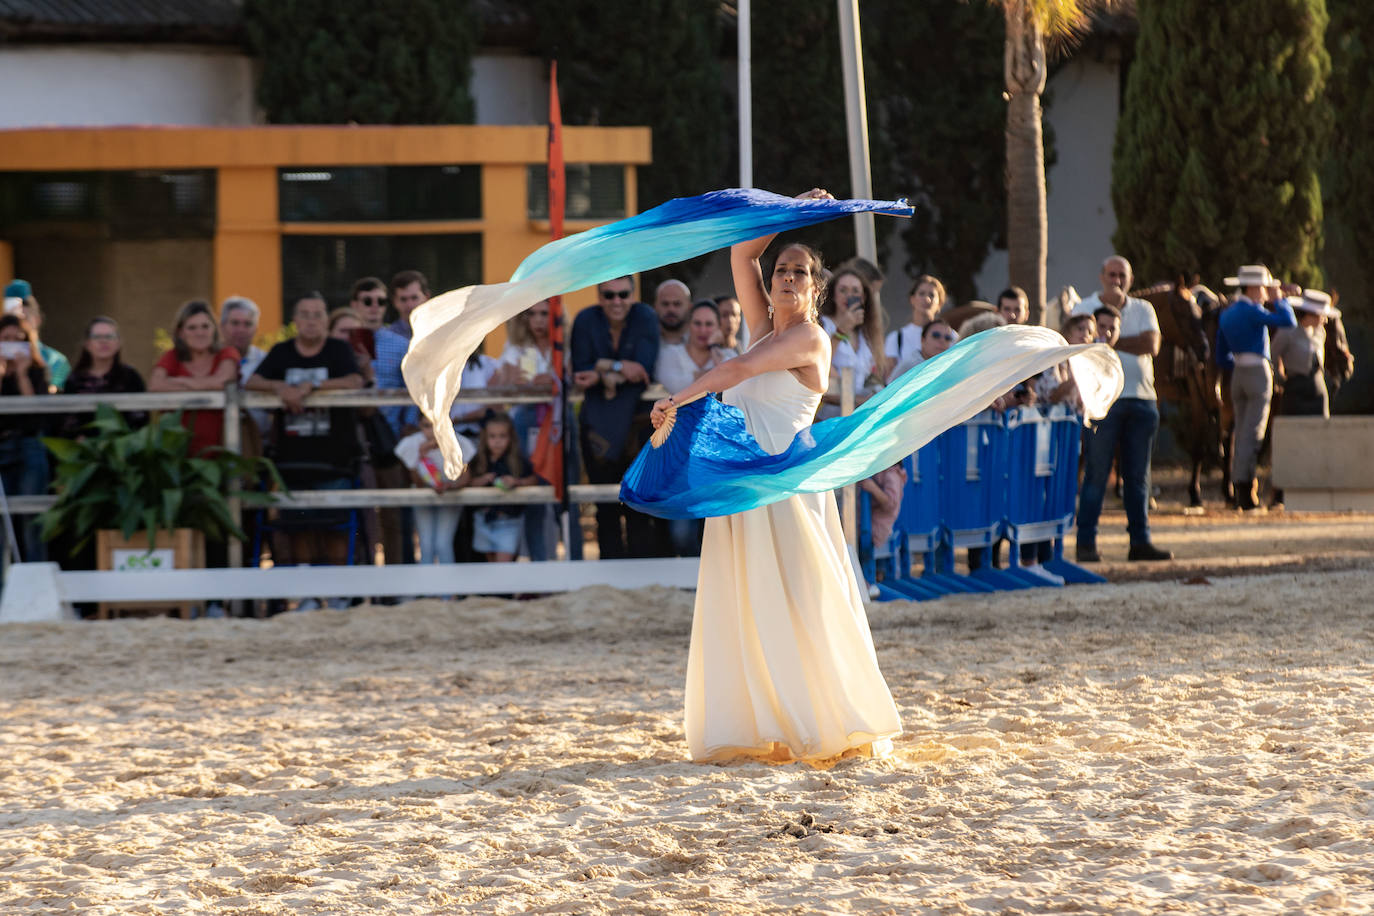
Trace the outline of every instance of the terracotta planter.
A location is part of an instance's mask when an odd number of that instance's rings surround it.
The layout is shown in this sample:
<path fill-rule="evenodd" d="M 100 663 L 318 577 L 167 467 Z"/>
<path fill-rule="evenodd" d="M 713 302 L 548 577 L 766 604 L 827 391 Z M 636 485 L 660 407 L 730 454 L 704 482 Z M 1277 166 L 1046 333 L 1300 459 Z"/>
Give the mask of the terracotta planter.
<path fill-rule="evenodd" d="M 144 531 L 139 531 L 130 539 L 125 539 L 119 530 L 99 529 L 96 536 L 97 568 L 102 571 L 121 570 L 198 569 L 205 568 L 205 545 L 203 533 L 198 530 L 182 528 L 169 531 L 159 529 L 151 546 Z M 129 611 L 166 613 L 174 612 L 183 618 L 189 618 L 193 602 L 100 602 L 97 615 L 100 620 Z"/>

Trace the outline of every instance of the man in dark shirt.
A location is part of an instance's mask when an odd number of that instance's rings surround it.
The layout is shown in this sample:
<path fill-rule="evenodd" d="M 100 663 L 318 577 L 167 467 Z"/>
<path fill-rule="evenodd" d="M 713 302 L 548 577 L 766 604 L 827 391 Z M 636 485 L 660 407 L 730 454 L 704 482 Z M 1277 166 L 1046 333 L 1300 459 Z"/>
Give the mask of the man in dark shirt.
<path fill-rule="evenodd" d="M 634 279 L 628 276 L 598 284 L 598 305 L 580 311 L 574 322 L 571 335 L 573 383 L 586 393 L 581 412 L 581 448 L 590 483 L 619 483 L 649 433 L 649 403 L 641 398 L 649 382 L 649 368 L 656 364 L 659 346 L 659 322 L 654 310 L 645 304 L 633 302 Z M 653 519 L 615 502 L 597 504 L 598 542 L 602 559 L 656 556 L 659 539 Z"/>
<path fill-rule="evenodd" d="M 275 414 L 272 454 L 289 486 L 308 489 L 351 489 L 361 451 L 353 408 L 311 408 L 304 403 L 314 390 L 361 389 L 363 382 L 352 350 L 346 342 L 328 336 L 328 308 L 321 294 L 312 293 L 297 300 L 291 313 L 298 335 L 273 347 L 247 382 L 246 389 L 276 393 L 282 400 L 283 409 Z M 347 539 L 341 532 L 305 530 L 294 532 L 288 544 L 278 544 L 278 563 L 346 563 Z"/>

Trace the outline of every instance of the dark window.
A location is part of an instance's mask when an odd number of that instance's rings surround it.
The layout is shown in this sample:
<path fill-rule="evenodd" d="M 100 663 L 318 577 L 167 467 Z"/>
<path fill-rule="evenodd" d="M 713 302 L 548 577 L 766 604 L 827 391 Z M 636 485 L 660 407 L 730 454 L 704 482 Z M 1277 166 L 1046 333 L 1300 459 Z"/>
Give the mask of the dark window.
<path fill-rule="evenodd" d="M 14 237 L 34 237 L 52 233 L 69 234 L 74 224 L 84 224 L 98 236 L 115 239 L 135 239 L 212 237 L 216 227 L 216 173 L 212 170 L 141 170 L 98 172 L 20 172 L 0 173 L 0 228 Z"/>
<path fill-rule="evenodd" d="M 312 235 L 286 235 L 282 237 L 283 304 L 288 310 L 295 297 L 314 290 L 322 292 L 331 308 L 347 305 L 352 283 L 362 276 L 377 276 L 385 281 L 400 270 L 417 269 L 425 275 L 434 294 L 481 282 L 481 236 L 475 233 L 447 235 L 316 236 Z"/>
<path fill-rule="evenodd" d="M 625 182 L 625 168 L 620 165 L 567 164 L 566 169 L 565 219 L 618 219 L 626 216 Z M 542 165 L 529 166 L 527 183 L 528 217 L 532 219 L 548 219 L 547 167 Z"/>
<path fill-rule="evenodd" d="M 352 222 L 481 219 L 480 166 L 435 166 L 300 167 L 279 169 L 279 211 L 282 222 Z"/>

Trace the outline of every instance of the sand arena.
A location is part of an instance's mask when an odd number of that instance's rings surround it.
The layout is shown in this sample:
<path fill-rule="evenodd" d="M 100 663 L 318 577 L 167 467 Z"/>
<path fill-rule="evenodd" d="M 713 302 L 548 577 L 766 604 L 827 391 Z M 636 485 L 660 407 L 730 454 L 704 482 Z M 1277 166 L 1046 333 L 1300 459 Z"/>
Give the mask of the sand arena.
<path fill-rule="evenodd" d="M 874 606 L 870 615 L 880 659 L 906 726 L 890 761 L 844 760 L 828 770 L 748 764 L 702 767 L 685 761 L 680 708 L 693 596 L 675 591 L 592 589 L 539 601 L 484 599 L 239 620 L 130 620 L 84 625 L 9 625 L 0 634 L 0 912 L 296 914 L 481 912 L 932 913 L 1368 912 L 1374 904 L 1374 518 L 1357 516 L 1256 520 L 1160 518 L 1156 538 L 1181 554 L 1152 581 Z M 1119 580 L 1133 567 L 1107 564 Z"/>

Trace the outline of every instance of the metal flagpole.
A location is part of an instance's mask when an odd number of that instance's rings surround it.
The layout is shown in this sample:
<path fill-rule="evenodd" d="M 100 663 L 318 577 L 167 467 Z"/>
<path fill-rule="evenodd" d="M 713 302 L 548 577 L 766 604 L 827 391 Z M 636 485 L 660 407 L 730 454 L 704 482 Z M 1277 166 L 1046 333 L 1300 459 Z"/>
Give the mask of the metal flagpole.
<path fill-rule="evenodd" d="M 866 105 L 859 23 L 858 0 L 838 0 L 844 89 L 852 195 L 856 198 L 873 198 L 870 166 Z M 869 212 L 854 215 L 856 247 L 858 255 L 878 265 L 874 214 Z"/>
<path fill-rule="evenodd" d="M 753 188 L 752 153 L 752 100 L 750 18 L 750 0 L 738 0 L 737 16 L 738 102 L 740 188 Z"/>

